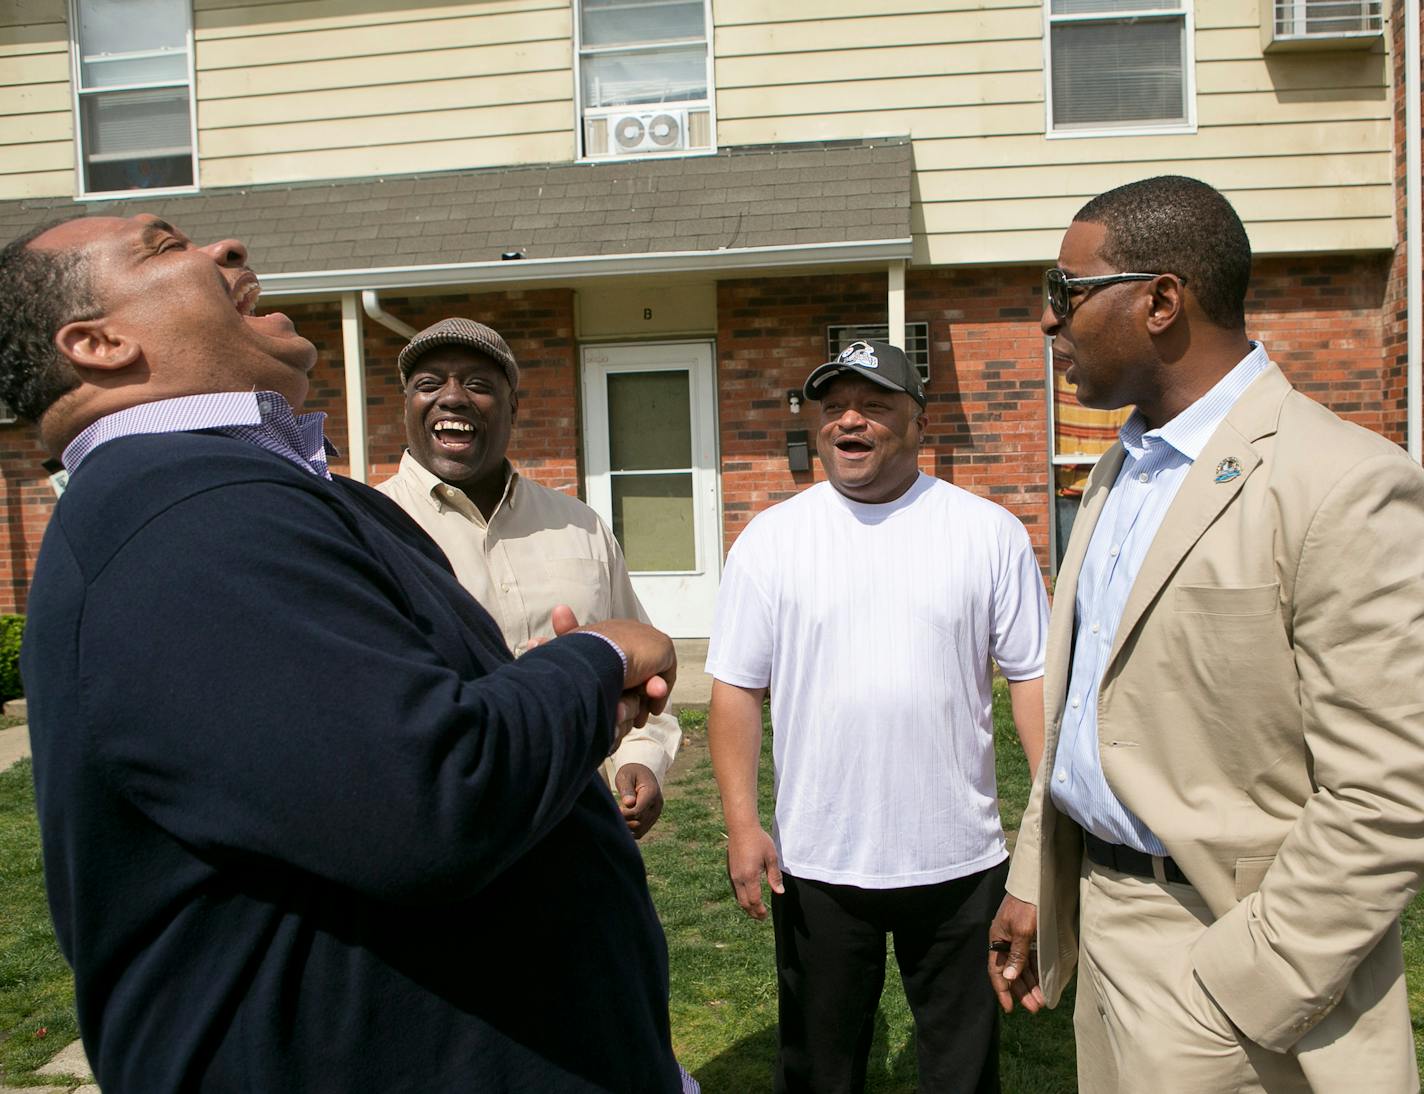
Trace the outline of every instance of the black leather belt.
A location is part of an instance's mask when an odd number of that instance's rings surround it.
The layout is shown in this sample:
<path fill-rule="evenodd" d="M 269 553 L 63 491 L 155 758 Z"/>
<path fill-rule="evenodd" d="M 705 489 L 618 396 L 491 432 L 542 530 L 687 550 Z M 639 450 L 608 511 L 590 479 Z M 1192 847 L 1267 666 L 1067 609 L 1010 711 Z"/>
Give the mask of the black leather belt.
<path fill-rule="evenodd" d="M 1084 832 L 1087 855 L 1095 864 L 1127 874 L 1150 880 L 1156 880 L 1157 876 L 1153 868 L 1153 856 L 1126 846 L 1109 843 L 1088 832 Z M 1191 885 L 1189 879 L 1169 856 L 1161 858 L 1163 875 L 1168 882 Z"/>

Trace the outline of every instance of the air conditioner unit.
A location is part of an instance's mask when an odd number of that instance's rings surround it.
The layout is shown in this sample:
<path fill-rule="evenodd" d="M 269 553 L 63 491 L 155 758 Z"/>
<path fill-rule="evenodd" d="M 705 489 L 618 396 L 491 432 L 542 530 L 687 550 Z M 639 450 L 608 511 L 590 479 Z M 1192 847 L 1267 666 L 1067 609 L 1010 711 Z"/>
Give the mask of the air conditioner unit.
<path fill-rule="evenodd" d="M 655 152 L 681 151 L 687 147 L 687 110 L 669 109 L 614 115 L 609 118 L 610 131 L 609 152 L 616 155 Z"/>
<path fill-rule="evenodd" d="M 1287 49 L 1371 49 L 1383 40 L 1383 16 L 1381 0 L 1262 0 L 1262 46 L 1267 51 Z"/>

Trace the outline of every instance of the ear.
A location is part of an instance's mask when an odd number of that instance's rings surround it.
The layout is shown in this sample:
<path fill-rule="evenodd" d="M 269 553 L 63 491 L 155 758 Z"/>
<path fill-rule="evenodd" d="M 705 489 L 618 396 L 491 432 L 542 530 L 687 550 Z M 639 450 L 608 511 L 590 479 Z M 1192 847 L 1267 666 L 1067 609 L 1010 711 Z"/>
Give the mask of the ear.
<path fill-rule="evenodd" d="M 1185 314 L 1185 289 L 1181 280 L 1174 275 L 1164 274 L 1151 283 L 1147 317 L 1147 332 L 1155 337 L 1164 334 Z"/>
<path fill-rule="evenodd" d="M 511 390 L 509 401 L 511 422 L 513 422 L 517 416 L 518 408 L 518 394 L 516 390 Z"/>
<path fill-rule="evenodd" d="M 137 361 L 141 354 L 141 347 L 129 337 L 114 333 L 107 328 L 103 319 L 70 322 L 60 328 L 54 339 L 56 347 L 76 368 L 112 371 L 127 367 Z"/>

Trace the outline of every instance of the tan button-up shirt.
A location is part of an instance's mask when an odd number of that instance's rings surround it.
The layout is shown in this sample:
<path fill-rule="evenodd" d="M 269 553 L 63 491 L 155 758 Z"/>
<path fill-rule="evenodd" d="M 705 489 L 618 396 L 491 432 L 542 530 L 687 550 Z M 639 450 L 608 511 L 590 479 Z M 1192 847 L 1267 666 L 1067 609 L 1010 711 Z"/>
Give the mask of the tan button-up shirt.
<path fill-rule="evenodd" d="M 592 509 L 575 498 L 520 477 L 506 462 L 506 488 L 488 523 L 464 491 L 441 481 L 405 452 L 397 474 L 377 487 L 410 514 L 444 551 L 462 585 L 491 613 L 516 657 L 526 651 L 532 639 L 554 637 L 550 616 L 555 605 L 568 604 L 580 624 L 617 617 L 649 621 L 634 592 L 618 542 Z M 629 732 L 603 768 L 610 787 L 617 768 L 632 761 L 646 765 L 661 783 L 681 740 L 676 718 L 666 714 L 650 718 L 645 727 Z"/>

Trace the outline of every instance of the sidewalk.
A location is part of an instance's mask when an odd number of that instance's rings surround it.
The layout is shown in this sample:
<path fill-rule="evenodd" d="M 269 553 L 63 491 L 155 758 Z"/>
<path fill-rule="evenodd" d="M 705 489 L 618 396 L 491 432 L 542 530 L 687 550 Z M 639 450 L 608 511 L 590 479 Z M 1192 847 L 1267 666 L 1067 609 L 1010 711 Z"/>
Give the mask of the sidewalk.
<path fill-rule="evenodd" d="M 678 662 L 678 676 L 671 696 L 670 707 L 674 713 L 686 709 L 706 709 L 711 697 L 712 678 L 703 671 L 708 649 L 708 639 L 674 639 Z"/>
<path fill-rule="evenodd" d="M 5 770 L 21 759 L 31 756 L 28 725 L 21 725 L 0 731 L 0 770 Z"/>

